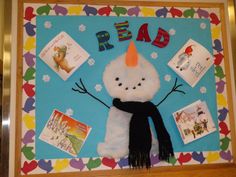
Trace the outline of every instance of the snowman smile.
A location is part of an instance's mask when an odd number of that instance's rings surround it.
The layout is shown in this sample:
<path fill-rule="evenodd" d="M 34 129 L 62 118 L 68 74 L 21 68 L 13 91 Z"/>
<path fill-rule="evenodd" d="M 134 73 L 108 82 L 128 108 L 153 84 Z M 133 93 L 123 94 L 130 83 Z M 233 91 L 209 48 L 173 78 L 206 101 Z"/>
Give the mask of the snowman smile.
<path fill-rule="evenodd" d="M 120 81 L 120 78 L 118 77 L 116 77 L 115 80 L 118 84 L 118 87 L 122 87 L 123 88 L 127 91 L 133 89 L 134 90 L 140 88 L 142 86 L 142 82 L 146 80 L 144 79 L 146 78 L 142 77 L 141 81 L 136 84 L 132 86 L 126 86 L 128 85 L 124 86 L 126 85 L 122 83 L 124 82 Z"/>

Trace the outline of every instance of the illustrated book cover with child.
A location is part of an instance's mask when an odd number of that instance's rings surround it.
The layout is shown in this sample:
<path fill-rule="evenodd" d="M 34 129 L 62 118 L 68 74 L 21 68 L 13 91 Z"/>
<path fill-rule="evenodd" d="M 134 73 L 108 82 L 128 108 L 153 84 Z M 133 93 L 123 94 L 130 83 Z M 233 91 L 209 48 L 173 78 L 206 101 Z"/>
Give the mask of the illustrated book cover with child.
<path fill-rule="evenodd" d="M 192 87 L 194 87 L 200 80 L 211 66 L 212 66 L 213 62 L 213 58 L 210 52 L 203 46 L 199 43 L 191 39 L 189 39 L 185 44 L 175 55 L 168 63 L 169 68 L 170 67 L 182 78 Z"/>
<path fill-rule="evenodd" d="M 91 127 L 79 121 L 72 118 L 57 110 L 54 110 L 39 137 L 41 140 L 59 149 L 75 157 L 78 155 L 91 130 Z"/>
<path fill-rule="evenodd" d="M 203 137 L 217 130 L 216 129 L 216 128 L 211 115 L 208 109 L 206 102 L 203 102 L 199 100 L 173 113 L 173 116 L 180 134 L 184 144 L 186 144 Z"/>

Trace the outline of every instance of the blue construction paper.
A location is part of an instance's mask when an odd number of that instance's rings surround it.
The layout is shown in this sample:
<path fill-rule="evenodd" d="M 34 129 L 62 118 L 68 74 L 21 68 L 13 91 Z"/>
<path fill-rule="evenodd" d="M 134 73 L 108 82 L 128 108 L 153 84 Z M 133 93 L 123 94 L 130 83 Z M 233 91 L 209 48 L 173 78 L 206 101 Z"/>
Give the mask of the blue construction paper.
<path fill-rule="evenodd" d="M 72 88 L 81 77 L 87 89 L 109 105 L 112 105 L 112 99 L 108 94 L 103 84 L 102 79 L 103 72 L 105 67 L 109 62 L 125 52 L 130 41 L 119 42 L 117 32 L 114 23 L 123 22 L 127 20 L 129 23 L 129 29 L 132 33 L 132 38 L 139 52 L 150 62 L 156 67 L 160 77 L 161 87 L 159 91 L 152 100 L 153 103 L 157 103 L 169 92 L 173 85 L 175 78 L 178 78 L 178 82 L 183 84 L 182 90 L 186 92 L 185 96 L 177 93 L 172 95 L 163 103 L 159 106 L 159 110 L 163 117 L 165 125 L 170 134 L 173 144 L 175 152 L 198 151 L 210 151 L 219 150 L 219 132 L 217 131 L 191 143 L 184 145 L 172 116 L 172 113 L 193 102 L 199 99 L 206 102 L 216 125 L 218 130 L 214 67 L 212 66 L 196 86 L 192 88 L 173 71 L 166 64 L 185 43 L 190 38 L 200 43 L 212 53 L 212 43 L 209 20 L 205 19 L 185 19 L 122 17 L 108 17 L 66 16 L 37 16 L 37 46 L 36 51 L 37 55 L 36 64 L 36 159 L 72 158 L 68 154 L 38 139 L 38 138 L 54 108 L 64 112 L 69 108 L 73 109 L 74 113 L 72 117 L 91 126 L 92 130 L 78 157 L 97 157 L 97 144 L 104 141 L 108 111 L 106 107 L 87 95 L 80 94 L 72 91 Z M 38 55 L 45 45 L 61 31 L 65 31 L 67 33 L 88 52 L 95 61 L 95 65 L 91 66 L 86 62 L 67 80 L 63 81 L 59 76 L 40 59 Z M 175 35 L 170 35 L 170 41 L 167 47 L 163 48 L 159 48 L 147 42 L 136 41 L 139 27 L 144 23 L 148 23 L 148 27 L 150 38 L 154 41 L 159 27 L 167 31 L 171 29 L 175 29 Z M 99 52 L 97 39 L 95 33 L 104 30 L 110 32 L 110 43 L 114 45 L 113 49 L 103 51 Z M 102 84 L 102 89 L 100 93 L 95 90 L 95 84 Z M 44 82 L 43 80 L 43 75 L 50 75 L 50 82 Z M 153 51 L 158 53 L 157 59 L 152 59 L 150 55 Z M 86 25 L 86 30 L 82 32 L 78 29 L 81 24 Z M 164 78 L 166 74 L 171 75 L 171 81 L 167 82 Z M 199 91 L 202 86 L 206 87 L 207 92 L 203 94 Z M 51 28 L 45 28 L 44 23 L 51 22 Z M 205 29 L 200 28 L 201 23 L 205 23 L 206 27 Z"/>

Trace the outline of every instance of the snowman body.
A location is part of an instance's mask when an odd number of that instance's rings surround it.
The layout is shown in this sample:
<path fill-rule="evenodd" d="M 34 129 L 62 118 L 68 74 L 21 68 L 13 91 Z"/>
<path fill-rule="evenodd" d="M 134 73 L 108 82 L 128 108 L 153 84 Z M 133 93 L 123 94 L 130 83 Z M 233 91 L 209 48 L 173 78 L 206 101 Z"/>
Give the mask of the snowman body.
<path fill-rule="evenodd" d="M 98 152 L 100 156 L 114 158 L 121 158 L 127 155 L 128 154 L 129 134 L 129 125 L 131 118 L 132 114 L 119 110 L 113 106 L 113 107 L 110 108 L 106 127 L 106 133 L 104 142 L 98 144 Z"/>
<path fill-rule="evenodd" d="M 160 83 L 158 74 L 153 65 L 146 60 L 141 55 L 137 54 L 138 60 L 136 64 L 131 66 L 127 66 L 127 55 L 121 55 L 116 59 L 112 61 L 106 66 L 103 76 L 103 81 L 106 89 L 112 98 L 118 98 L 122 101 L 134 101 L 143 102 L 150 101 L 154 96 L 160 87 Z M 121 158 L 126 156 L 129 152 L 129 130 L 130 122 L 132 114 L 120 110 L 113 106 L 112 106 L 109 111 L 106 128 L 106 133 L 105 137 L 104 142 L 99 143 L 97 150 L 99 155 L 104 157 L 115 158 Z M 158 153 L 158 143 L 152 132 L 152 146 L 151 153 Z"/>

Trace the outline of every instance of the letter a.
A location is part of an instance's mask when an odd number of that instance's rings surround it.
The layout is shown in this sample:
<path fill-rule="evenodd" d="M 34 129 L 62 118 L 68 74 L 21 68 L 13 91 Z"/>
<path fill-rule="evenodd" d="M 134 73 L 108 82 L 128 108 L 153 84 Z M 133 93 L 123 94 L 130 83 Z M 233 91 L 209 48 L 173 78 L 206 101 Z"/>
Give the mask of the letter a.
<path fill-rule="evenodd" d="M 169 42 L 170 37 L 168 32 L 161 28 L 159 28 L 158 31 L 158 33 L 155 39 L 152 43 L 152 45 L 154 45 L 160 48 L 163 48 L 167 46 Z"/>
<path fill-rule="evenodd" d="M 140 28 L 138 32 L 138 35 L 136 39 L 137 41 L 141 41 L 150 42 L 151 41 L 148 31 L 148 23 L 144 23 L 146 24 L 143 24 Z"/>

